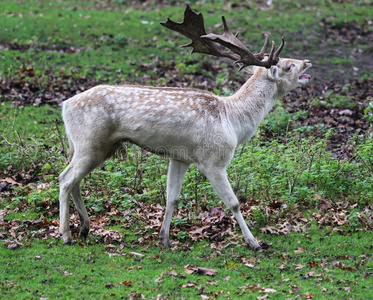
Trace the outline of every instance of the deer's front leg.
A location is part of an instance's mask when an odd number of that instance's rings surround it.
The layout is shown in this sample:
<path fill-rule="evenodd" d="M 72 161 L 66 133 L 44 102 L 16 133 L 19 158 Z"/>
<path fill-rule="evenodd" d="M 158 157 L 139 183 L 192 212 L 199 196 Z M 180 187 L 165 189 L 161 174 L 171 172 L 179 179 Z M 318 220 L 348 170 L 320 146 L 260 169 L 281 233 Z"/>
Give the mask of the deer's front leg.
<path fill-rule="evenodd" d="M 170 160 L 170 163 L 168 171 L 167 184 L 167 202 L 165 215 L 163 223 L 160 232 L 160 240 L 162 244 L 166 247 L 170 246 L 169 237 L 170 223 L 171 223 L 174 207 L 177 202 L 181 189 L 182 183 L 189 165 L 189 164 L 180 161 L 174 160 Z"/>
<path fill-rule="evenodd" d="M 260 246 L 250 231 L 241 213 L 239 206 L 239 202 L 233 191 L 229 182 L 225 166 L 224 168 L 214 167 L 207 167 L 199 166 L 201 171 L 204 173 L 212 185 L 213 188 L 218 195 L 221 200 L 228 206 L 234 215 L 240 227 L 244 237 L 244 239 L 248 246 L 255 251 L 261 250 Z"/>

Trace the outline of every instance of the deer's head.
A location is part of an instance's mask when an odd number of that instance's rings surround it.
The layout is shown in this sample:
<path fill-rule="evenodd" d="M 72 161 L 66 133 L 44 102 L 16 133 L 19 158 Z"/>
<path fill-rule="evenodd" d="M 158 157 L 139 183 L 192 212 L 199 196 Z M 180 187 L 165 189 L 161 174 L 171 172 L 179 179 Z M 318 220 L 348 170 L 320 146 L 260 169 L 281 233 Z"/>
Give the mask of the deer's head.
<path fill-rule="evenodd" d="M 267 71 L 267 78 L 271 81 L 276 82 L 278 88 L 281 94 L 285 94 L 300 85 L 307 84 L 311 77 L 312 76 L 304 72 L 313 65 L 311 63 L 309 60 L 301 60 L 284 58 L 280 58 L 277 64 L 270 67 Z"/>

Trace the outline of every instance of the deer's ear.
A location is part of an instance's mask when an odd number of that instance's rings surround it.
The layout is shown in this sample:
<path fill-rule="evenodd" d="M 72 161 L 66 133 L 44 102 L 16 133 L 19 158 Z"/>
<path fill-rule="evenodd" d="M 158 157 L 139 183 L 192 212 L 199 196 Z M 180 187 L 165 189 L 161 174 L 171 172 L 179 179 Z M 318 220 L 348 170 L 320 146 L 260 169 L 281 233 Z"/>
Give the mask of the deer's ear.
<path fill-rule="evenodd" d="M 279 71 L 277 66 L 271 66 L 269 70 L 268 68 L 267 74 L 268 78 L 273 81 L 277 81 L 279 77 Z"/>

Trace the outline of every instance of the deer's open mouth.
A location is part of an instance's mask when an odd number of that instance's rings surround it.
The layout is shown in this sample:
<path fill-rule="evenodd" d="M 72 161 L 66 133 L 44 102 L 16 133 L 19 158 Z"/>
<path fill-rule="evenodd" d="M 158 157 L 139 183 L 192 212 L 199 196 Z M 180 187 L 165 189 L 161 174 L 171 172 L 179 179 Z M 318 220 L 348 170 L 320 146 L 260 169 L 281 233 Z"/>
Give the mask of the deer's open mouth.
<path fill-rule="evenodd" d="M 308 83 L 311 78 L 311 75 L 305 73 L 300 76 L 299 77 L 298 81 L 300 84 L 304 84 Z"/>
<path fill-rule="evenodd" d="M 306 84 L 311 79 L 311 75 L 310 75 L 304 72 L 309 69 L 312 65 L 310 62 L 310 61 L 307 60 L 303 61 L 305 62 L 305 70 L 304 68 L 303 72 L 299 77 L 298 82 L 302 84 Z"/>
<path fill-rule="evenodd" d="M 311 79 L 311 75 L 307 74 L 302 74 L 299 78 L 299 80 L 307 80 L 307 81 Z"/>

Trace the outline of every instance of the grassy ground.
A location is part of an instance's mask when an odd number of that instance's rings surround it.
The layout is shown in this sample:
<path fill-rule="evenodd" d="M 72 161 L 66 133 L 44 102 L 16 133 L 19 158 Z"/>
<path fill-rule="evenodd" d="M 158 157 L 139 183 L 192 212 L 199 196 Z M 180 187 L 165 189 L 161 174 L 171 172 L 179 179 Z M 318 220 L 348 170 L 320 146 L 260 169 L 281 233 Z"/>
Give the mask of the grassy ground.
<path fill-rule="evenodd" d="M 208 299 L 235 299 L 240 298 L 253 299 L 267 295 L 270 299 L 283 299 L 289 297 L 297 299 L 369 299 L 373 289 L 372 280 L 373 264 L 370 260 L 372 233 L 358 232 L 342 235 L 328 231 L 321 231 L 312 228 L 307 234 L 294 234 L 290 237 L 280 237 L 265 236 L 266 240 L 273 242 L 272 248 L 265 253 L 253 253 L 244 246 L 232 246 L 219 251 L 211 249 L 209 243 L 201 242 L 193 245 L 192 250 L 182 251 L 164 251 L 157 247 L 126 249 L 114 252 L 111 248 L 98 245 L 68 247 L 54 240 L 31 240 L 21 250 L 12 250 L 0 248 L 2 299 L 63 299 L 127 299 L 131 296 L 135 299 L 155 299 L 161 295 L 161 299 L 201 299 L 203 294 Z M 217 272 L 211 276 L 197 271 L 191 274 L 193 267 L 207 268 Z"/>
<path fill-rule="evenodd" d="M 155 5 L 153 0 L 146 5 L 136 2 L 98 1 L 0 1 L 0 20 L 0 86 L 4 94 L 0 99 L 0 262 L 1 299 L 128 299 L 248 299 L 370 299 L 373 292 L 372 231 L 373 144 L 369 129 L 373 123 L 373 103 L 371 98 L 357 92 L 371 81 L 370 48 L 372 6 L 369 1 L 282 1 L 269 9 L 266 5 L 249 1 L 250 10 L 239 1 L 206 3 L 191 1 L 195 9 L 204 12 L 207 27 L 220 31 L 220 15 L 225 15 L 232 29 L 240 31 L 240 35 L 254 49 L 260 49 L 263 30 L 277 42 L 283 34 L 288 42 L 283 55 L 312 59 L 315 83 L 344 78 L 331 90 L 314 94 L 302 89 L 288 100 L 292 102 L 306 101 L 314 111 L 323 110 L 336 114 L 347 109 L 357 116 L 351 121 L 344 119 L 332 129 L 327 122 L 312 121 L 309 112 L 303 107 L 292 114 L 282 105 L 269 117 L 251 142 L 239 148 L 229 170 L 232 186 L 243 204 L 244 215 L 257 239 L 271 245 L 265 252 L 254 253 L 242 245 L 242 239 L 229 213 L 223 210 L 206 180 L 195 168 L 191 168 L 185 180 L 178 212 L 172 223 L 173 250 L 163 250 L 155 244 L 163 211 L 155 203 L 164 204 L 167 161 L 128 145 L 127 151 L 108 161 L 85 179 L 82 188 L 85 202 L 92 217 L 92 238 L 88 245 L 78 243 L 72 247 L 65 246 L 58 238 L 58 174 L 66 167 L 68 151 L 58 104 L 64 99 L 99 82 L 206 87 L 220 94 L 229 94 L 246 79 L 226 63 L 196 55 L 190 56 L 188 50 L 176 48 L 186 41 L 158 25 L 168 17 L 181 21 L 183 5 Z M 204 232 L 205 239 L 192 232 L 208 224 L 206 214 L 217 207 L 223 221 L 214 223 Z M 330 146 L 337 144 L 350 154 L 346 159 L 337 159 Z M 335 141 L 335 132 L 342 129 L 350 133 L 348 141 Z M 343 80 L 357 77 L 357 86 L 351 86 Z M 70 222 L 76 233 L 77 219 L 75 214 Z M 219 230 L 225 234 L 220 240 L 213 237 Z M 316 126 L 302 125 L 304 119 L 308 121 Z M 307 100 L 304 95 L 316 95 Z"/>
<path fill-rule="evenodd" d="M 189 49 L 171 50 L 186 41 L 175 33 L 170 33 L 158 23 L 169 17 L 181 21 L 184 5 L 141 6 L 125 5 L 120 1 L 112 1 L 112 6 L 105 6 L 105 1 L 96 1 L 87 5 L 86 1 L 65 1 L 56 3 L 52 1 L 20 1 L 16 4 L 12 1 L 1 1 L 0 6 L 2 13 L 0 27 L 4 29 L 0 41 L 7 46 L 2 51 L 2 67 L 0 72 L 6 76 L 14 76 L 25 63 L 33 67 L 37 80 L 48 80 L 47 73 L 53 72 L 73 75 L 78 78 L 89 76 L 100 80 L 138 82 L 140 78 L 153 84 L 162 84 L 164 79 L 160 78 L 154 66 L 158 64 L 165 68 L 173 61 L 179 68 L 180 75 L 188 75 L 202 70 L 197 66 L 182 70 L 183 66 L 193 60 L 202 60 L 202 55 L 189 56 Z M 334 50 L 340 50 L 337 56 L 333 52 L 322 53 L 333 49 L 324 47 L 328 33 L 327 29 L 331 26 L 343 28 L 345 22 L 356 22 L 364 28 L 369 28 L 369 24 L 364 21 L 369 19 L 373 10 L 368 2 L 363 1 L 357 6 L 354 1 L 345 1 L 341 4 L 331 1 L 303 1 L 294 5 L 294 1 L 283 1 L 272 9 L 266 9 L 265 4 L 250 10 L 243 6 L 239 9 L 232 9 L 222 1 L 217 1 L 213 4 L 195 4 L 194 8 L 204 12 L 206 27 L 220 26 L 221 21 L 220 16 L 224 14 L 233 30 L 238 31 L 244 40 L 248 41 L 253 49 L 259 49 L 263 42 L 261 34 L 266 31 L 277 43 L 281 36 L 285 36 L 288 43 L 283 55 L 302 58 L 306 56 L 314 62 L 314 70 L 318 75 L 327 77 L 339 72 L 337 67 L 326 68 L 331 62 L 333 66 L 354 64 L 354 59 L 365 59 L 355 54 L 356 45 L 349 43 L 341 43 L 333 38 Z M 370 49 L 369 43 L 357 37 L 355 42 L 363 49 Z M 136 77 L 132 76 L 136 70 Z M 366 63 L 369 68 L 368 58 Z"/>

